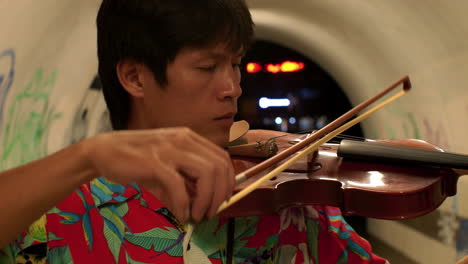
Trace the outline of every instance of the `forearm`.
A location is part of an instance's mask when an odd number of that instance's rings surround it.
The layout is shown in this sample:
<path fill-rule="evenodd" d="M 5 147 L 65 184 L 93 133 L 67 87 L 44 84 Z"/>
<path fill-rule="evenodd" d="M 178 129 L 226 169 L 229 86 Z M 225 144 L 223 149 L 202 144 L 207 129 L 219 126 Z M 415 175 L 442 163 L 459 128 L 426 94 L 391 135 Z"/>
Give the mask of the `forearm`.
<path fill-rule="evenodd" d="M 42 159 L 0 173 L 0 249 L 13 240 L 31 224 L 47 211 L 62 200 L 80 185 L 93 179 L 97 173 L 88 159 L 87 153 L 86 143 L 81 142 Z"/>

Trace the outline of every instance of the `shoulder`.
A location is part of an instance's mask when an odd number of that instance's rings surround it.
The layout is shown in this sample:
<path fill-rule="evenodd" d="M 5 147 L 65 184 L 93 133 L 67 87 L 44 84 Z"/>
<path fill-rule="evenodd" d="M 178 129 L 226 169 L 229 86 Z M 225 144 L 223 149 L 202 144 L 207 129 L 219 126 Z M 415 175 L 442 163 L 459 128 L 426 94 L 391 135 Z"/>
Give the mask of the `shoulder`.
<path fill-rule="evenodd" d="M 62 221 L 72 220 L 73 217 L 71 213 L 67 213 L 58 208 L 75 208 L 78 212 L 80 209 L 79 203 L 83 204 L 83 200 L 92 202 L 90 183 L 81 186 L 65 198 L 64 200 L 48 211 L 33 223 L 11 243 L 4 249 L 0 253 L 0 258 L 7 256 L 15 262 L 13 263 L 21 263 L 33 260 L 30 259 L 45 261 L 47 254 L 47 245 L 50 241 L 55 239 L 53 234 L 48 231 L 49 227 L 51 216 L 56 216 Z"/>
<path fill-rule="evenodd" d="M 0 251 L 0 263 L 27 263 L 28 260 L 30 264 L 31 263 L 42 263 L 45 261 L 47 254 L 47 240 L 48 242 L 46 227 L 46 215 L 43 215 L 30 226 L 26 231 L 19 235 L 17 239 L 11 243 L 5 248 Z"/>

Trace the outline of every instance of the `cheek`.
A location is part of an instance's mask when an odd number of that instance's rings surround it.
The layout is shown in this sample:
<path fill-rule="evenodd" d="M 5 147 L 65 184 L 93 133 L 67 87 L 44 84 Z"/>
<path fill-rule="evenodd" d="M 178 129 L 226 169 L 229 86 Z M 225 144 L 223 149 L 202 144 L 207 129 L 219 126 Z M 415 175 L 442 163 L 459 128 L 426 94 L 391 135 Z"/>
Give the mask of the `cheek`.
<path fill-rule="evenodd" d="M 202 86 L 206 86 L 210 81 L 210 77 L 209 74 L 204 73 L 199 70 L 195 69 L 189 69 L 191 70 L 181 71 L 179 75 L 175 76 L 174 81 L 174 82 L 177 86 L 182 87 L 186 93 L 195 93 L 200 91 L 196 88 L 198 88 Z"/>
<path fill-rule="evenodd" d="M 215 98 L 215 82 L 208 78 L 194 74 L 187 76 L 185 76 L 178 81 L 179 94 L 178 92 L 179 99 L 191 105 L 203 108 L 207 108 L 213 103 L 212 98 Z"/>
<path fill-rule="evenodd" d="M 194 113 L 201 113 L 206 111 L 213 103 L 212 98 L 215 98 L 215 92 L 214 87 L 216 87 L 216 83 L 213 75 L 199 70 L 190 68 L 188 69 L 182 70 L 172 74 L 169 79 L 168 94 L 169 92 L 172 101 L 177 102 L 181 105 L 180 107 L 185 109 Z"/>

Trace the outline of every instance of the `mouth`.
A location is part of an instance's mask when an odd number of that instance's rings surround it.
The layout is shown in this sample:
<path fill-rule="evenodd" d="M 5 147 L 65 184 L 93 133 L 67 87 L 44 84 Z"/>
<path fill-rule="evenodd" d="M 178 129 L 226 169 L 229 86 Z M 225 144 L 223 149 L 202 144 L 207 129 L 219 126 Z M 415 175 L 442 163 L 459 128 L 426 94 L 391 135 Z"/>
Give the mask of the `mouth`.
<path fill-rule="evenodd" d="M 214 118 L 214 120 L 232 120 L 236 114 L 235 112 L 231 112 L 227 113 L 221 116 Z"/>

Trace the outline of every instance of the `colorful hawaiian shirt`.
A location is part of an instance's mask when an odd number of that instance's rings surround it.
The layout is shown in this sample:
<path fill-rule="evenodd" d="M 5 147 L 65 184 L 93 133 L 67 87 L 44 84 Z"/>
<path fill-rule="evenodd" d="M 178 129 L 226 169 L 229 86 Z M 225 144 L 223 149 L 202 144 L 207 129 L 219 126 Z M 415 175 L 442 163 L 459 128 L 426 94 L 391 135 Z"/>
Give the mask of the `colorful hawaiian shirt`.
<path fill-rule="evenodd" d="M 90 183 L 83 185 L 32 225 L 29 229 L 12 244 L 0 251 L 0 263 L 120 263 L 138 264 L 147 263 L 184 263 L 184 252 L 196 251 L 204 255 L 208 262 L 215 263 L 251 263 L 318 263 L 322 264 L 337 263 L 388 263 L 384 259 L 372 254 L 370 244 L 358 235 L 344 220 L 339 209 L 325 206 L 313 206 L 286 209 L 278 216 L 267 216 L 232 218 L 228 219 L 218 217 L 197 225 L 191 235 L 189 242 L 184 250 L 184 241 L 187 231 L 155 197 L 144 189 L 132 184 L 125 186 L 111 183 L 102 178 L 98 178 Z"/>

